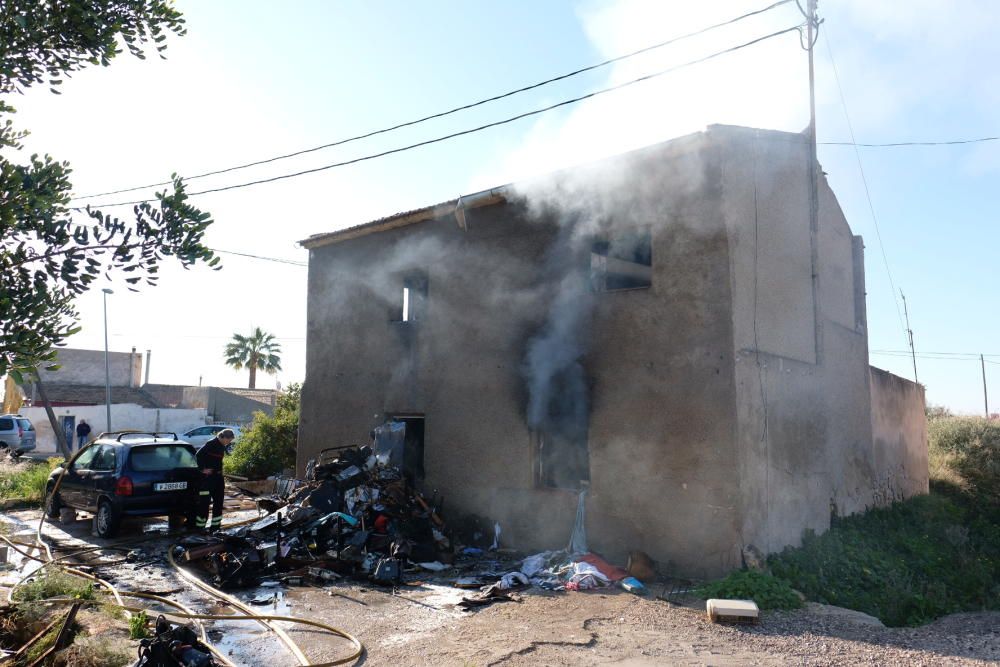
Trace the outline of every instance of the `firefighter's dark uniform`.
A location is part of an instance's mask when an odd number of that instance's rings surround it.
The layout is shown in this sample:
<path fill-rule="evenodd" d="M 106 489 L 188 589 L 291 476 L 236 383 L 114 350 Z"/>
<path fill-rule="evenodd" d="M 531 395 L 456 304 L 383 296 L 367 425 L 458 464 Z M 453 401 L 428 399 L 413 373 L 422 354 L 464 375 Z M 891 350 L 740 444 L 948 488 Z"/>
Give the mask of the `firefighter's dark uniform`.
<path fill-rule="evenodd" d="M 224 481 L 222 473 L 223 463 L 226 447 L 216 438 L 212 438 L 197 452 L 197 462 L 199 469 L 200 479 L 196 518 L 196 527 L 216 529 L 221 527 L 224 497 Z M 210 527 L 208 521 L 210 503 L 212 507 L 212 517 Z M 207 469 L 212 470 L 210 474 L 203 473 Z"/>

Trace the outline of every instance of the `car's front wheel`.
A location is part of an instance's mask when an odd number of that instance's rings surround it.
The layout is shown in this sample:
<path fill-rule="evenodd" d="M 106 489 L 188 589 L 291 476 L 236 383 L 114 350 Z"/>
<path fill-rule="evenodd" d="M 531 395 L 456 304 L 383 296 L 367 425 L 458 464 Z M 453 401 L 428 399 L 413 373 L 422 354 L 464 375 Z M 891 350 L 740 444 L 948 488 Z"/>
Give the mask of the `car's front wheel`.
<path fill-rule="evenodd" d="M 95 517 L 95 531 L 98 536 L 102 538 L 109 538 L 114 536 L 118 531 L 120 525 L 121 517 L 108 500 L 102 500 L 99 505 L 97 513 Z"/>
<path fill-rule="evenodd" d="M 45 505 L 45 512 L 48 517 L 52 519 L 57 519 L 59 518 L 62 505 L 57 492 L 54 491 L 54 483 L 50 483 L 46 486 Z"/>

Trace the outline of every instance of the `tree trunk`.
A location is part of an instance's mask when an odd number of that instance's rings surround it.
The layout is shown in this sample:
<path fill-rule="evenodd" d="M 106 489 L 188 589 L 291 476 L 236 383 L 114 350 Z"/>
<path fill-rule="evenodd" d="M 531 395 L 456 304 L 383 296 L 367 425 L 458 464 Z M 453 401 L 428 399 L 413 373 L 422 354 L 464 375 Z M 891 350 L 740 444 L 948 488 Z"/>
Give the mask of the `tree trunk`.
<path fill-rule="evenodd" d="M 256 365 L 252 364 L 249 367 L 249 389 L 255 389 L 256 372 L 257 370 Z"/>
<path fill-rule="evenodd" d="M 57 422 L 55 414 L 50 405 L 44 386 L 36 369 L 34 372 L 35 381 L 52 429 L 56 438 L 57 448 L 68 462 L 72 455 L 66 441 L 64 431 Z"/>

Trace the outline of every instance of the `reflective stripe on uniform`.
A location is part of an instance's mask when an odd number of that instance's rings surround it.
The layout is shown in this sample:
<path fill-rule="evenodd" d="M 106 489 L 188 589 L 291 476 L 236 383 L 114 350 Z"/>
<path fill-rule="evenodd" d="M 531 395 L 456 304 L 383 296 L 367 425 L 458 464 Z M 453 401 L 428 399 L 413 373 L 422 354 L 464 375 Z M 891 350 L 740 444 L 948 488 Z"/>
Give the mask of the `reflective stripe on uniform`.
<path fill-rule="evenodd" d="M 219 517 L 213 517 L 211 521 L 212 528 L 213 527 L 221 527 L 222 518 L 221 516 Z"/>
<path fill-rule="evenodd" d="M 195 522 L 197 527 L 205 527 L 208 521 L 207 517 L 202 517 L 198 516 L 197 518 L 196 516 L 196 522 Z"/>
<path fill-rule="evenodd" d="M 206 496 L 210 495 L 210 491 L 206 490 L 203 490 L 199 492 L 199 495 Z"/>

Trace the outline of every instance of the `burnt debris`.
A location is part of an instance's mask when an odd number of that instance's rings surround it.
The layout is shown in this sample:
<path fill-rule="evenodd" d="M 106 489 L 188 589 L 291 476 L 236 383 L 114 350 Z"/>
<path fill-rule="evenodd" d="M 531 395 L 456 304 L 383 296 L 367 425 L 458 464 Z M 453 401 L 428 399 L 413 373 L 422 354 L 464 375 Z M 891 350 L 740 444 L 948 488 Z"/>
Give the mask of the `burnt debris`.
<path fill-rule="evenodd" d="M 229 589 L 255 586 L 265 578 L 307 578 L 329 582 L 341 577 L 360 577 L 388 585 L 399 585 L 404 568 L 421 563 L 452 564 L 455 551 L 450 531 L 439 514 L 440 500 L 424 498 L 403 474 L 393 449 L 377 451 L 368 446 L 326 450 L 307 466 L 306 479 L 298 485 L 288 484 L 279 485 L 280 494 L 256 500 L 258 509 L 267 513 L 260 519 L 225 533 L 193 536 L 178 543 L 175 559 L 206 571 L 218 587 Z"/>

